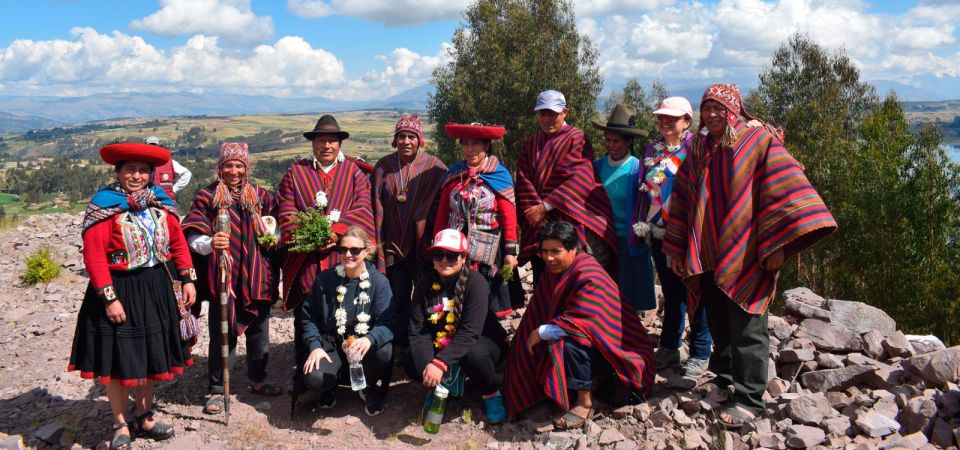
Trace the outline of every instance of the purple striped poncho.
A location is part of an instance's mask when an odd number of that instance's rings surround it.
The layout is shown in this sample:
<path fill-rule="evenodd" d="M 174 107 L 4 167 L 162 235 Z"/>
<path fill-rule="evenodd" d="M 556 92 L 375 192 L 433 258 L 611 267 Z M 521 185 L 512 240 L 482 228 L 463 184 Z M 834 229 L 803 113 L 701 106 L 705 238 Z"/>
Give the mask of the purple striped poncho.
<path fill-rule="evenodd" d="M 382 272 L 386 266 L 405 260 L 411 255 L 421 255 L 425 250 L 424 234 L 433 230 L 426 225 L 433 217 L 447 167 L 437 158 L 420 150 L 412 163 L 401 166 L 399 155 L 395 152 L 380 159 L 375 166 L 371 179 L 373 192 L 373 201 L 376 235 L 377 242 L 381 244 L 377 264 Z M 402 190 L 406 201 L 397 201 Z M 413 265 L 417 261 L 407 260 Z"/>
<path fill-rule="evenodd" d="M 564 339 L 574 339 L 579 345 L 596 348 L 615 371 L 620 382 L 634 390 L 647 391 L 653 386 L 654 377 L 653 345 L 636 313 L 627 302 L 621 301 L 617 285 L 593 257 L 581 252 L 569 268 L 561 274 L 545 272 L 537 286 L 511 345 L 501 390 L 510 415 L 516 415 L 544 398 L 549 397 L 565 410 L 570 409 L 563 355 Z M 526 342 L 531 331 L 546 323 L 560 326 L 567 334 L 567 338 L 545 342 L 537 347 L 533 356 L 528 352 Z"/>
<path fill-rule="evenodd" d="M 592 164 L 593 154 L 591 145 L 581 130 L 565 124 L 558 132 L 550 136 L 541 131 L 525 142 L 517 164 L 516 185 L 518 219 L 521 231 L 521 262 L 527 261 L 537 251 L 537 233 L 540 228 L 526 222 L 523 211 L 546 201 L 554 208 L 548 214 L 548 220 L 564 220 L 573 224 L 578 231 L 582 243 L 587 243 L 584 228 L 588 229 L 605 240 L 614 255 L 618 248 L 610 203 L 602 184 L 597 180 Z M 613 267 L 619 266 L 613 261 Z"/>
<path fill-rule="evenodd" d="M 333 231 L 341 233 L 349 226 L 359 226 L 371 236 L 375 236 L 371 203 L 371 191 L 369 179 L 350 158 L 337 164 L 331 172 L 332 182 L 325 183 L 320 169 L 314 167 L 313 159 L 305 159 L 294 163 L 281 180 L 277 189 L 278 205 L 278 220 L 283 243 L 287 242 L 296 226 L 293 221 L 294 213 L 316 207 L 316 193 L 320 190 L 326 191 L 328 204 L 325 212 L 339 210 L 341 215 L 337 223 L 333 224 Z M 284 310 L 299 307 L 312 286 L 318 272 L 335 266 L 339 261 L 339 253 L 332 251 L 322 259 L 318 253 L 307 254 L 288 252 L 282 265 Z"/>
<path fill-rule="evenodd" d="M 230 277 L 232 285 L 229 291 L 229 323 L 238 336 L 242 334 L 247 326 L 257 320 L 259 308 L 253 302 L 276 301 L 279 280 L 271 269 L 271 263 L 264 251 L 258 243 L 252 215 L 237 205 L 229 209 L 230 223 L 230 239 L 229 250 L 233 261 Z M 208 236 L 213 236 L 218 208 L 213 206 L 213 197 L 218 181 L 197 192 L 189 211 L 182 223 L 184 234 L 197 233 Z M 218 264 L 217 259 L 218 252 L 214 251 L 207 256 L 207 273 L 197 275 L 206 277 L 207 281 L 206 285 L 213 291 L 217 289 Z M 261 215 L 275 215 L 275 201 L 271 194 L 260 186 L 254 186 L 261 206 Z M 210 292 L 200 298 L 217 298 L 216 292 Z"/>
<path fill-rule="evenodd" d="M 671 195 L 663 251 L 670 257 L 684 259 L 686 269 L 684 281 L 688 288 L 691 307 L 699 302 L 699 275 L 712 271 L 718 287 L 749 314 L 763 314 L 774 296 L 779 272 L 765 270 L 761 264 L 778 249 L 783 249 L 785 260 L 809 247 L 836 229 L 837 225 L 827 208 L 804 174 L 800 165 L 765 127 L 749 128 L 739 119 L 735 127 L 737 138 L 733 146 L 712 148 L 714 140 L 708 136 L 699 136 L 679 172 Z"/>

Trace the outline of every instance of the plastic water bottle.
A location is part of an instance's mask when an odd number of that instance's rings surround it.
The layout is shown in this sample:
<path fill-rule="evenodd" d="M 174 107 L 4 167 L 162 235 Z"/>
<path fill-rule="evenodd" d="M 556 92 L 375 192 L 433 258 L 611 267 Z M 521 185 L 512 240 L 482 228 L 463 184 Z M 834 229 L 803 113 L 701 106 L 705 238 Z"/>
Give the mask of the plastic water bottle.
<path fill-rule="evenodd" d="M 427 411 L 423 426 L 425 432 L 432 434 L 438 433 L 440 425 L 442 421 L 447 399 L 449 393 L 447 389 L 441 385 L 435 386 L 433 397 L 430 405 Z"/>
<path fill-rule="evenodd" d="M 350 352 L 348 352 L 349 371 L 352 391 L 361 391 L 367 387 L 366 381 L 361 359 L 352 356 Z"/>

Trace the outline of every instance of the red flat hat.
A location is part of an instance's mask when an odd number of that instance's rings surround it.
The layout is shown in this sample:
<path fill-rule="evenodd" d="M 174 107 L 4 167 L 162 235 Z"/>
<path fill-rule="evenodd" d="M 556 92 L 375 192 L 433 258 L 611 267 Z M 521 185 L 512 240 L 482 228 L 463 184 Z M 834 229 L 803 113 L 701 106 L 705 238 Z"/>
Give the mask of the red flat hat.
<path fill-rule="evenodd" d="M 164 164 L 169 161 L 171 157 L 169 151 L 162 147 L 154 145 L 138 143 L 117 143 L 104 146 L 99 150 L 101 158 L 108 164 L 115 165 L 122 161 L 144 161 L 156 167 Z"/>
<path fill-rule="evenodd" d="M 506 131 L 503 126 L 496 126 L 474 125 L 451 123 L 445 124 L 445 132 L 450 138 L 459 139 L 465 138 L 469 139 L 490 140 L 496 140 L 502 138 Z"/>

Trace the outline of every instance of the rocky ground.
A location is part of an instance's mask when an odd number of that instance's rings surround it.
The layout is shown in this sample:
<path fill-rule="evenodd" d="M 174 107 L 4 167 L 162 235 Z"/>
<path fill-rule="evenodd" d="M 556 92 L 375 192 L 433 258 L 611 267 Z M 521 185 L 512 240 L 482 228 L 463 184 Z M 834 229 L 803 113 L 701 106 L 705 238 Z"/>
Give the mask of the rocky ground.
<path fill-rule="evenodd" d="M 730 391 L 716 389 L 707 376 L 695 381 L 663 369 L 651 394 L 631 406 L 601 408 L 599 416 L 576 431 L 554 431 L 550 421 L 556 413 L 546 406 L 535 408 L 522 418 L 500 426 L 485 426 L 481 402 L 468 389 L 466 397 L 452 401 L 438 435 L 427 435 L 418 424 L 424 389 L 404 380 L 398 367 L 385 414 L 371 419 L 363 413 L 361 400 L 345 386 L 341 388 L 335 410 L 320 412 L 309 407 L 310 398 L 302 399 L 297 415 L 291 419 L 289 397 L 263 398 L 248 393 L 242 358 L 231 378 L 234 389 L 229 427 L 221 417 L 202 413 L 206 385 L 207 337 L 193 350 L 197 364 L 175 381 L 158 385 L 157 402 L 161 417 L 177 426 L 178 437 L 166 442 L 135 440 L 134 448 L 354 448 L 563 449 L 830 448 L 948 448 L 960 442 L 960 347 L 946 348 L 935 338 L 903 335 L 886 313 L 861 303 L 824 299 L 803 288 L 785 293 L 786 315 L 769 319 L 772 356 L 765 417 L 740 432 L 719 427 L 715 417 Z M 87 282 L 80 253 L 80 215 L 34 216 L 0 236 L 0 321 L 0 448 L 106 447 L 111 419 L 103 387 L 65 371 L 73 335 L 74 322 Z M 292 316 L 276 310 L 272 319 L 270 383 L 284 385 L 292 371 Z M 51 284 L 29 287 L 19 286 L 25 255 L 48 245 L 66 270 Z M 654 337 L 658 334 L 659 319 L 651 318 L 649 330 Z M 505 321 L 509 329 L 520 320 L 515 316 Z"/>

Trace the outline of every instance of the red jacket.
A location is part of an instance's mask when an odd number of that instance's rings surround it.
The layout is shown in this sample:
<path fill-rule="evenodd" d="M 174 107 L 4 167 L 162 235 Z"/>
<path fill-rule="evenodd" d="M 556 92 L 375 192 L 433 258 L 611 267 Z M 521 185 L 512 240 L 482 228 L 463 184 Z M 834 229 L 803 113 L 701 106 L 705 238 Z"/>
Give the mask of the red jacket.
<path fill-rule="evenodd" d="M 154 169 L 153 180 L 154 184 L 162 188 L 171 199 L 175 201 L 175 194 L 173 189 L 176 179 L 176 174 L 173 165 L 173 161 L 172 159 L 163 165 L 159 166 Z"/>
<path fill-rule="evenodd" d="M 93 286 L 101 295 L 109 299 L 113 292 L 111 271 L 125 271 L 139 268 L 150 259 L 151 253 L 143 236 L 139 234 L 130 219 L 130 213 L 122 213 L 90 226 L 83 234 L 83 255 L 85 266 Z M 163 261 L 172 259 L 183 282 L 194 282 L 196 278 L 188 248 L 177 217 L 164 210 L 150 207 L 151 212 L 158 221 L 158 225 L 154 241 L 159 243 L 154 253 L 162 254 Z"/>

